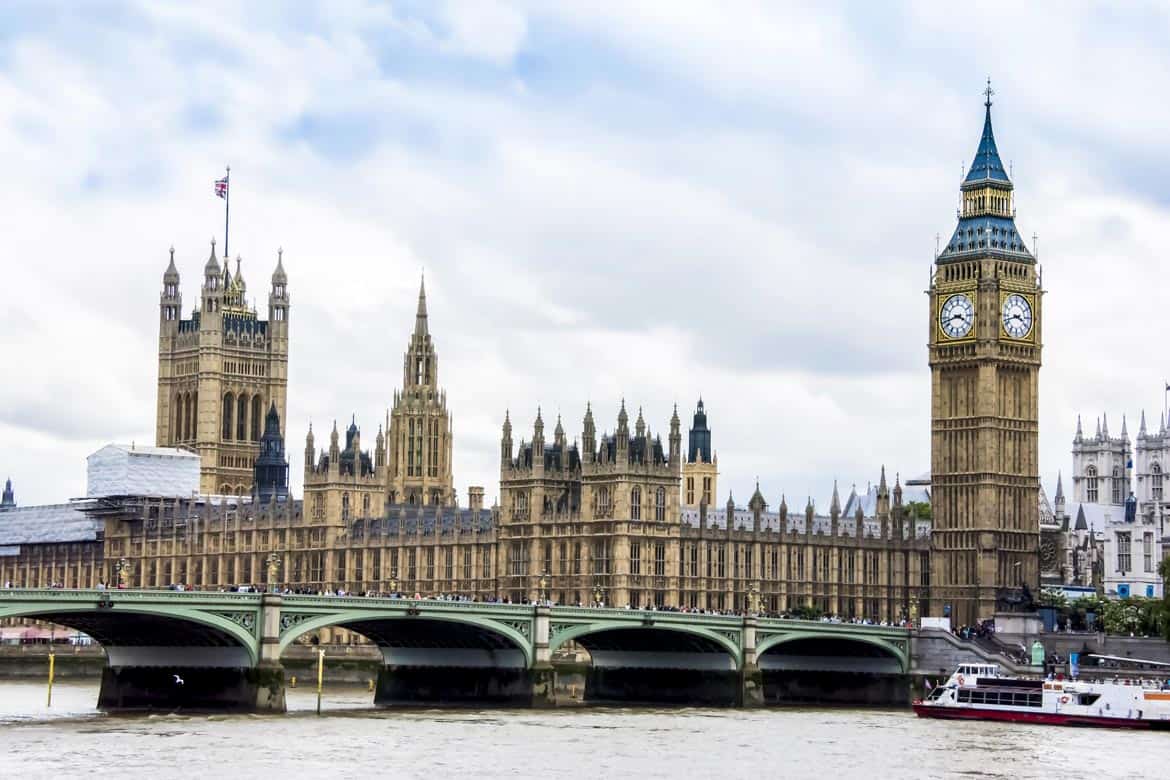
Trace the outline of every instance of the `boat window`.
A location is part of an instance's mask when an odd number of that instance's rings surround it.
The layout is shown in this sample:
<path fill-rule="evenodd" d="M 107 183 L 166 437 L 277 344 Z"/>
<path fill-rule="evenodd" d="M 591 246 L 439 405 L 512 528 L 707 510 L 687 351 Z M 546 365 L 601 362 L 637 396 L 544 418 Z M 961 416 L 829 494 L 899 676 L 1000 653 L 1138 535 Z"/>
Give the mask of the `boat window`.
<path fill-rule="evenodd" d="M 1093 693 L 1084 693 L 1078 695 L 1077 703 L 1081 705 L 1090 705 L 1095 703 L 1100 698 L 1101 694 Z"/>

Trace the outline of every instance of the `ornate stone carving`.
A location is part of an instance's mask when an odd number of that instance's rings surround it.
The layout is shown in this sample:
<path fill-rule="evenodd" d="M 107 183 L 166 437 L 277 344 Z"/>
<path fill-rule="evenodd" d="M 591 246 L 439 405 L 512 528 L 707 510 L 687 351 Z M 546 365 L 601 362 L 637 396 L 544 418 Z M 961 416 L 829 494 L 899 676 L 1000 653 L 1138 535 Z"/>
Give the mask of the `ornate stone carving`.
<path fill-rule="evenodd" d="M 214 613 L 221 617 L 230 620 L 250 632 L 254 634 L 256 625 L 256 617 L 254 612 L 247 611 L 243 612 L 222 612 Z"/>
<path fill-rule="evenodd" d="M 280 628 L 282 633 L 316 616 L 315 615 L 302 613 L 282 613 L 280 620 Z"/>

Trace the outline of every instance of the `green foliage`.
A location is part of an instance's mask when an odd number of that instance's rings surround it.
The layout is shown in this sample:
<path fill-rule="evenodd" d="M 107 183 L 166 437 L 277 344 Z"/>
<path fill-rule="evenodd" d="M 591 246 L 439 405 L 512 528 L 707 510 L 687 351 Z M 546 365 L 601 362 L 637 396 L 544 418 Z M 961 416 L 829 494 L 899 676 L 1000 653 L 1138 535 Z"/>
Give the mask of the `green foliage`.
<path fill-rule="evenodd" d="M 916 519 L 927 520 L 932 519 L 931 503 L 927 502 L 922 502 L 910 501 L 907 505 L 910 515 Z"/>
<path fill-rule="evenodd" d="M 1163 636 L 1170 639 L 1170 616 L 1167 610 L 1167 600 L 1135 597 L 1119 600 L 1105 600 L 1100 617 L 1106 631 L 1113 634 L 1141 636 Z"/>
<path fill-rule="evenodd" d="M 1067 610 L 1069 606 L 1068 600 L 1061 590 L 1045 588 L 1041 590 L 1038 599 L 1039 606 L 1056 608 L 1062 610 Z"/>

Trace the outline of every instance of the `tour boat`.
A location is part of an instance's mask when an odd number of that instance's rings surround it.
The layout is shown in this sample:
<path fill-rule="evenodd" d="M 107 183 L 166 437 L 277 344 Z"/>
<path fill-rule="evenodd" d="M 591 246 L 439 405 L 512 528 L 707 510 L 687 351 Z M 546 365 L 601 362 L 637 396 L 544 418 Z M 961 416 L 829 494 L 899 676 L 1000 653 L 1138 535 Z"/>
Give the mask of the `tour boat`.
<path fill-rule="evenodd" d="M 999 666 L 992 664 L 965 664 L 958 667 L 945 683 L 933 689 L 925 700 L 914 701 L 913 707 L 918 717 L 1000 721 L 1058 725 L 1140 729 L 1170 729 L 1170 687 L 1166 684 L 1137 680 L 1032 679 L 999 675 Z"/>

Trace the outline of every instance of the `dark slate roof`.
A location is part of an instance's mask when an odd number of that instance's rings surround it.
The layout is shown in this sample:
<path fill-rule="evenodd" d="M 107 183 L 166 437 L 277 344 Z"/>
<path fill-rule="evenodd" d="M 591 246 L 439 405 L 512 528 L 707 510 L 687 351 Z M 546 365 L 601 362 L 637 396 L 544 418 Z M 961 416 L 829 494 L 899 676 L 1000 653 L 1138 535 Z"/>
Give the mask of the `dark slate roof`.
<path fill-rule="evenodd" d="M 974 160 L 964 181 L 964 185 L 974 185 L 989 182 L 1010 185 L 1011 183 L 998 152 L 993 131 L 990 109 L 990 101 L 986 105 L 985 122 L 980 142 Z"/>
<path fill-rule="evenodd" d="M 938 257 L 939 261 L 959 259 L 969 254 L 1000 254 L 1023 260 L 1032 260 L 1033 258 L 1022 237 L 1018 232 L 1013 219 L 988 215 L 984 216 L 961 218 L 951 239 Z"/>
<path fill-rule="evenodd" d="M 571 471 L 579 469 L 581 462 L 579 451 L 575 444 L 568 446 L 563 453 L 560 445 L 555 444 L 544 448 L 544 463 L 546 471 L 561 470 L 563 461 L 567 460 L 567 469 Z M 521 444 L 515 464 L 518 467 L 531 468 L 533 464 L 532 443 Z"/>
<path fill-rule="evenodd" d="M 668 462 L 663 450 L 660 437 L 648 442 L 648 436 L 634 436 L 629 438 L 628 452 L 630 463 L 650 463 L 662 465 Z M 612 463 L 616 461 L 617 455 L 617 436 L 607 436 L 602 435 L 597 459 Z"/>
<path fill-rule="evenodd" d="M 691 463 L 696 462 L 701 454 L 703 463 L 711 463 L 711 433 L 707 423 L 707 416 L 702 399 L 700 397 L 693 417 L 692 426 L 689 432 L 688 442 L 687 461 Z"/>
<path fill-rule="evenodd" d="M 491 509 L 473 510 L 465 508 L 400 504 L 388 505 L 385 517 L 354 521 L 352 525 L 363 522 L 369 535 L 385 534 L 390 536 L 423 534 L 427 536 L 434 535 L 437 529 L 440 535 L 452 534 L 457 530 L 485 532 L 493 529 L 494 525 Z"/>
<path fill-rule="evenodd" d="M 102 522 L 87 515 L 82 510 L 82 503 L 17 507 L 0 513 L 0 545 L 10 545 L 85 542 L 95 541 L 102 528 Z"/>

